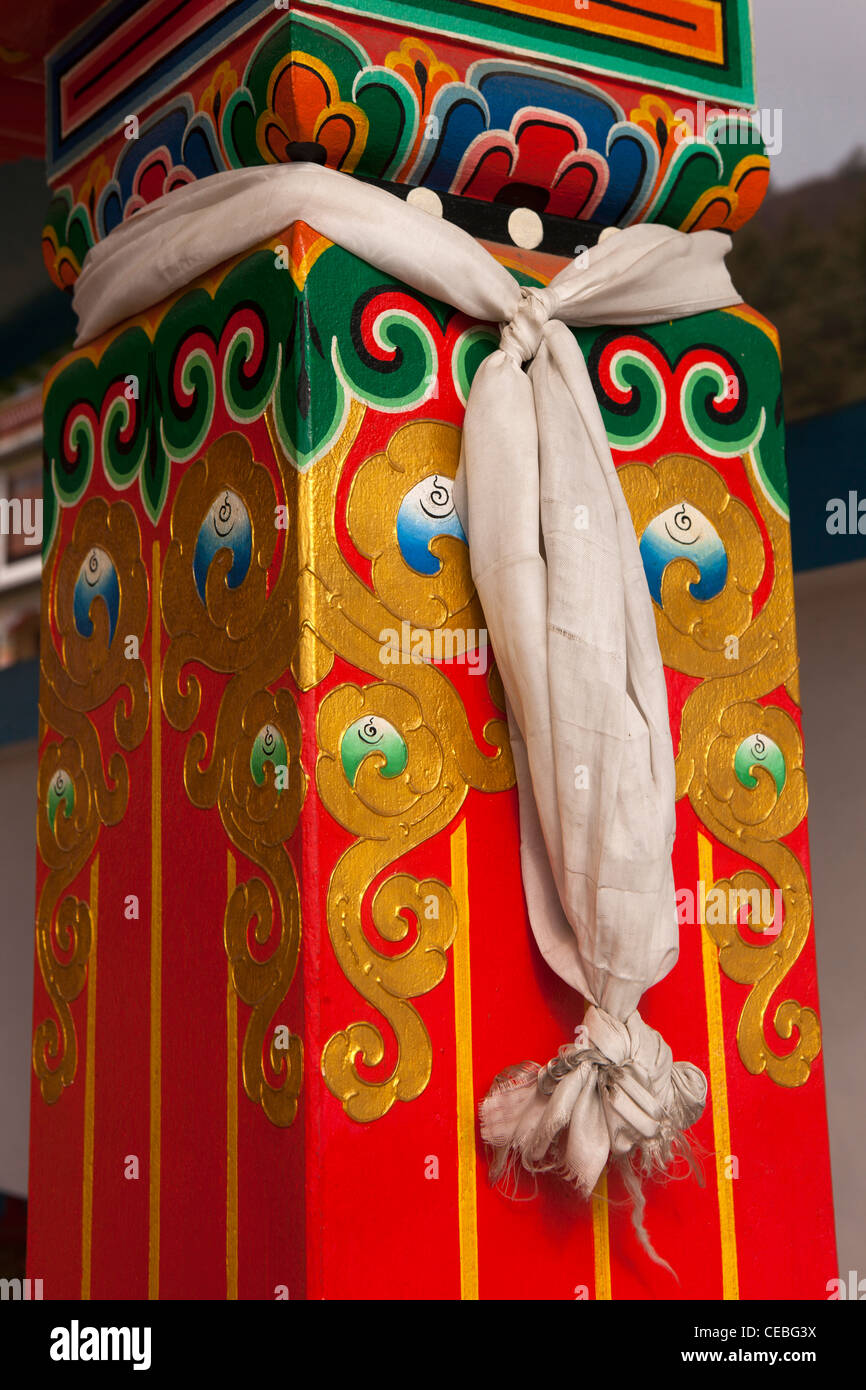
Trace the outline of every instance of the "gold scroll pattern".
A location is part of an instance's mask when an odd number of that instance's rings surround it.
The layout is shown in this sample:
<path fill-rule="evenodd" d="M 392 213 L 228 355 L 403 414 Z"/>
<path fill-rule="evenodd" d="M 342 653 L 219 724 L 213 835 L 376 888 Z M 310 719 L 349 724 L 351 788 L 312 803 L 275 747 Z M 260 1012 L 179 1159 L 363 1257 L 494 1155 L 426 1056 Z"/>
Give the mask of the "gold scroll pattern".
<path fill-rule="evenodd" d="M 368 684 L 342 683 L 327 693 L 318 710 L 316 783 L 323 806 L 355 838 L 331 872 L 327 903 L 329 937 L 344 976 L 389 1027 L 393 1040 L 389 1049 L 377 1021 L 354 1021 L 328 1039 L 320 1061 L 324 1080 L 352 1119 L 363 1122 L 381 1118 L 396 1100 L 410 1101 L 424 1090 L 432 1073 L 432 1047 L 426 1027 L 413 1001 L 443 980 L 458 920 L 451 888 L 439 880 L 396 871 L 372 891 L 371 920 L 382 942 L 407 943 L 397 954 L 378 950 L 366 932 L 364 908 L 373 885 L 388 867 L 449 826 L 471 787 L 493 792 L 513 785 L 514 775 L 504 718 L 491 718 L 482 731 L 491 752 L 478 747 L 458 691 L 442 670 L 426 662 L 382 666 L 382 633 L 407 622 L 412 640 L 421 629 L 457 632 L 482 625 L 465 546 L 456 536 L 441 536 L 430 544 L 441 565 L 438 575 L 421 579 L 403 560 L 396 537 L 397 511 L 406 492 L 433 473 L 453 481 L 459 456 L 459 430 L 449 425 L 417 420 L 397 429 L 385 451 L 366 459 L 353 479 L 345 512 L 349 534 L 356 548 L 372 562 L 372 588 L 353 569 L 337 540 L 337 497 L 342 471 L 364 417 L 364 405 L 352 400 L 343 432 L 332 450 L 306 474 L 283 468 L 289 509 L 299 517 L 299 588 L 307 632 L 295 653 L 294 673 L 305 689 L 319 682 L 338 656 L 374 680 Z M 396 773 L 381 750 L 362 757 L 350 778 L 341 752 L 346 730 L 369 718 L 385 722 L 402 753 Z M 501 683 L 492 669 L 487 684 L 495 704 L 504 709 Z M 384 1067 L 385 1076 L 371 1078 L 358 1068 Z"/>
<path fill-rule="evenodd" d="M 39 968 L 55 1014 L 36 1025 L 33 1046 L 33 1065 L 44 1101 L 54 1104 L 74 1079 L 77 1065 L 77 1036 L 70 1006 L 85 986 L 91 947 L 91 905 L 67 891 L 95 850 L 101 826 L 116 826 L 125 815 L 129 794 L 129 772 L 121 749 L 132 752 L 141 742 L 147 729 L 150 696 L 145 667 L 139 655 L 148 616 L 148 586 L 135 514 L 126 502 L 110 505 L 98 497 L 88 500 L 78 512 L 70 539 L 63 546 L 56 540 L 44 566 L 41 644 L 40 743 L 47 729 L 60 736 L 43 747 L 38 776 L 37 845 L 48 872 L 37 905 L 36 942 Z M 105 764 L 100 737 L 90 715 L 117 695 L 112 724 L 118 746 Z M 55 647 L 55 628 L 60 640 L 60 651 Z"/>
<path fill-rule="evenodd" d="M 297 827 L 308 783 L 301 764 L 301 727 L 292 692 L 267 688 L 285 672 L 286 656 L 299 640 L 294 530 L 282 531 L 275 525 L 277 498 L 270 472 L 253 458 L 247 439 L 234 431 L 221 437 L 184 473 L 171 510 L 171 536 L 162 581 L 162 617 L 170 639 L 163 665 L 161 701 L 168 721 L 179 731 L 189 731 L 200 712 L 203 694 L 198 676 L 187 668 L 193 662 L 229 677 L 220 697 L 210 736 L 197 727 L 185 749 L 184 784 L 190 803 L 201 809 L 217 807 L 225 832 L 235 847 L 264 872 L 236 885 L 225 903 L 224 938 L 235 993 L 251 1010 L 243 1042 L 242 1073 L 245 1092 L 275 1126 L 288 1127 L 296 1116 L 303 1064 L 301 1038 L 288 1031 L 288 1044 L 278 1046 L 272 1022 L 291 985 L 299 958 L 301 925 L 298 881 L 286 843 Z M 280 536 L 286 539 L 275 565 Z"/>
<path fill-rule="evenodd" d="M 772 548 L 773 584 L 765 603 L 755 614 L 753 597 L 764 575 L 766 560 L 760 528 L 750 510 L 730 493 L 721 475 L 710 464 L 687 455 L 668 455 L 652 466 L 639 464 L 622 467 L 618 473 L 639 537 L 654 518 L 685 503 L 701 513 L 714 529 L 728 557 L 725 584 L 713 598 L 696 599 L 689 588 L 701 579 L 700 567 L 684 556 L 668 563 L 661 577 L 661 604 L 653 604 L 664 665 L 702 680 L 684 701 L 677 766 L 677 798 L 687 795 L 700 821 L 719 842 L 755 863 L 762 872 L 742 871 L 716 885 L 724 890 L 778 887 L 782 893 L 782 931 L 767 935 L 768 922 L 750 920 L 751 931 L 767 939 L 746 942 L 734 922 L 706 926 L 719 948 L 720 967 L 731 980 L 751 986 L 736 1029 L 739 1054 L 748 1071 L 789 1087 L 804 1084 L 820 1048 L 820 1026 L 815 1011 L 788 998 L 779 1004 L 770 1022 L 777 1039 L 787 1040 L 798 1030 L 795 1047 L 781 1054 L 768 1038 L 767 1009 L 807 942 L 812 908 L 806 872 L 793 850 L 780 842 L 806 817 L 807 797 L 802 741 L 797 725 L 783 709 L 759 701 L 781 685 L 798 704 L 797 658 L 788 524 L 765 498 L 754 458 L 746 454 L 746 469 Z M 779 751 L 785 775 L 773 776 L 766 766 L 752 766 L 745 781 L 735 767 L 738 751 L 750 740 Z"/>

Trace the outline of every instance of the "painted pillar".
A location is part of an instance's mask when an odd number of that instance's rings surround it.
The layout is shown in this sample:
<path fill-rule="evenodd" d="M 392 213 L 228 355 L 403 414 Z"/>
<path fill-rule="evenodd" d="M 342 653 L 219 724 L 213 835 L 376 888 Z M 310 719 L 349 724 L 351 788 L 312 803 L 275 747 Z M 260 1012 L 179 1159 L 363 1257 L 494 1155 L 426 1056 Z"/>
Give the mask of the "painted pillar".
<path fill-rule="evenodd" d="M 748 306 L 636 330 L 579 332 L 641 545 L 667 674 L 678 778 L 679 965 L 645 1000 L 644 1017 L 710 1077 L 710 1101 L 698 1129 L 705 1179 L 650 1188 L 647 1223 L 681 1283 L 645 1259 L 613 1178 L 587 1205 L 554 1180 L 518 1204 L 488 1186 L 474 1110 L 498 1070 L 523 1056 L 546 1060 L 579 1024 L 574 1000 L 536 955 L 522 900 L 516 803 L 501 693 L 451 496 L 467 389 L 496 332 L 401 286 L 299 222 L 66 358 L 45 386 L 46 522 L 42 634 L 37 939 L 29 1272 L 51 1297 L 282 1298 L 822 1298 L 836 1273 L 812 926 L 778 345 L 773 326 Z M 43 240 L 50 273 L 71 286 L 88 248 L 151 198 L 224 168 L 311 157 L 387 186 L 476 234 L 523 283 L 544 283 L 604 227 L 651 219 L 686 229 L 741 226 L 761 200 L 769 167 L 762 140 L 742 114 L 753 101 L 748 4 L 665 0 L 629 14 L 601 3 L 388 5 L 238 6 L 218 14 L 119 1 L 49 59 L 52 204 Z"/>

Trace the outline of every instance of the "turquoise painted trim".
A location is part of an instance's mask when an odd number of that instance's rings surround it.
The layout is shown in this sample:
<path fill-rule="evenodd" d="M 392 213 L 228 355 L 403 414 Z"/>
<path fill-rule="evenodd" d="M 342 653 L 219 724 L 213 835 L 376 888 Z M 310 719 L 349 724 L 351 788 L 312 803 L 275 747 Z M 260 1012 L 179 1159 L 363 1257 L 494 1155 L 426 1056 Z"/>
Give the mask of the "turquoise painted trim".
<path fill-rule="evenodd" d="M 735 106 L 755 106 L 754 61 L 749 0 L 721 0 L 728 59 L 725 67 L 587 32 L 579 33 L 565 25 L 500 11 L 481 5 L 471 6 L 459 0 L 425 0 L 421 3 L 406 3 L 402 0 L 317 0 L 318 5 L 331 11 L 356 14 L 409 28 L 417 34 L 432 33 L 473 41 L 517 55 L 551 60 L 572 67 L 662 86 L 683 93 L 714 100 L 724 100 Z"/>
<path fill-rule="evenodd" d="M 655 49 L 576 30 L 555 21 L 546 21 L 455 0 L 423 0 L 419 4 L 384 0 L 317 0 L 317 5 L 333 14 L 377 19 L 416 34 L 438 34 L 474 42 L 513 57 L 555 62 L 568 68 L 614 76 L 734 106 L 752 107 L 755 101 L 750 0 L 721 0 L 727 60 L 724 68 Z M 234 0 L 150 67 L 143 61 L 130 64 L 126 85 L 79 126 L 64 132 L 59 113 L 59 82 L 89 50 L 141 6 L 138 0 L 113 0 L 76 31 L 46 59 L 46 90 L 47 112 L 46 157 L 49 181 L 53 181 L 121 126 L 126 112 L 140 110 L 171 92 L 210 56 L 216 57 L 231 40 L 272 13 L 276 20 L 310 17 L 302 4 L 285 11 L 272 9 L 264 0 Z"/>

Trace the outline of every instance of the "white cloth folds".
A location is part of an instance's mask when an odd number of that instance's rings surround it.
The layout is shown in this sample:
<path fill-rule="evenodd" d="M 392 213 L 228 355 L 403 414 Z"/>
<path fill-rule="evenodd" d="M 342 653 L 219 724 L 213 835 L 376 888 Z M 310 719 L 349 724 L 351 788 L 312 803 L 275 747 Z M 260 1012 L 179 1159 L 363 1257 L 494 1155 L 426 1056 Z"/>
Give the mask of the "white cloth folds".
<path fill-rule="evenodd" d="M 673 1064 L 671 1051 L 660 1035 L 642 1020 L 637 1010 L 624 1022 L 591 1005 L 584 1016 L 584 1039 L 563 1047 L 557 1057 L 543 1067 L 528 1063 L 503 1076 L 485 1101 L 485 1127 L 495 1135 L 504 1126 L 509 1135 L 509 1146 L 524 1165 L 533 1170 L 562 1167 L 585 1197 L 592 1193 L 609 1157 L 626 1157 L 635 1146 L 644 1149 L 656 1167 L 667 1166 L 673 1141 L 701 1114 L 705 1098 L 705 1078 L 698 1068 L 686 1063 Z"/>
<path fill-rule="evenodd" d="M 678 946 L 671 854 L 675 828 L 674 768 L 665 684 L 652 607 L 636 537 L 582 353 L 567 325 L 635 325 L 665 321 L 741 302 L 724 267 L 729 237 L 709 230 L 687 235 L 660 226 L 640 225 L 618 232 L 568 265 L 543 289 L 525 289 L 471 236 L 386 192 L 325 168 L 299 164 L 219 174 L 170 194 L 139 212 L 89 252 L 75 291 L 81 343 L 164 298 L 220 262 L 272 237 L 298 218 L 395 278 L 480 319 L 502 324 L 500 347 L 481 364 L 470 390 L 455 497 L 468 539 L 471 563 L 506 695 L 519 794 L 523 880 L 531 927 L 546 963 L 588 1001 L 584 1038 L 541 1069 L 529 1062 L 500 1076 L 481 1108 L 482 1133 L 499 1153 L 499 1166 L 515 1160 L 532 1169 L 558 1168 L 588 1195 L 611 1154 L 622 1161 L 638 1150 L 645 1166 L 668 1162 L 679 1135 L 702 1113 L 707 1083 L 698 1068 L 672 1061 L 669 1047 L 635 1012 L 643 993 L 673 968 Z"/>

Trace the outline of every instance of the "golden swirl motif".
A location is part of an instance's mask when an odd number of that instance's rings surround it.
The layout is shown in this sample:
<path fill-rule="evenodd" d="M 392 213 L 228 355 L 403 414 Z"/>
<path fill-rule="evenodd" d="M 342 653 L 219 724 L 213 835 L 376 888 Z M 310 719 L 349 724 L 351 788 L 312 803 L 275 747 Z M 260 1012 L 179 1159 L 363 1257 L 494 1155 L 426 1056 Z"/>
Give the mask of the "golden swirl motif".
<path fill-rule="evenodd" d="M 364 903 L 376 879 L 397 859 L 443 830 L 456 816 L 470 787 L 493 792 L 513 786 L 514 774 L 504 718 L 491 718 L 482 731 L 491 753 L 479 749 L 458 692 L 443 670 L 425 662 L 388 666 L 386 681 L 381 655 L 382 631 L 393 628 L 395 615 L 408 622 L 420 604 L 423 622 L 441 626 L 481 620 L 472 588 L 466 546 L 450 540 L 433 542 L 441 567 L 435 583 L 423 582 L 399 556 L 395 523 L 401 499 L 416 480 L 436 471 L 454 478 L 460 435 L 451 427 L 417 420 L 397 430 L 387 450 L 362 463 L 350 489 L 348 517 L 352 542 L 373 561 L 372 589 L 356 574 L 336 539 L 336 501 L 341 474 L 364 418 L 365 406 L 353 399 L 343 432 L 329 453 L 305 474 L 281 468 L 293 486 L 289 509 L 298 517 L 299 588 L 304 621 L 315 640 L 320 670 L 330 669 L 335 655 L 375 680 L 366 686 L 343 684 L 328 693 L 318 712 L 316 785 L 325 808 L 357 838 L 332 870 L 327 907 L 330 939 L 342 970 L 355 989 L 387 1021 L 396 1041 L 396 1056 L 384 1079 L 361 1076 L 357 1063 L 376 1068 L 385 1061 L 386 1044 L 378 1025 L 357 1021 L 328 1039 L 320 1062 L 325 1082 L 353 1119 L 366 1122 L 383 1116 L 397 1099 L 409 1100 L 421 1094 L 432 1074 L 432 1046 L 425 1025 L 410 1000 L 432 989 L 445 976 L 447 951 L 457 927 L 456 908 L 450 889 L 438 880 L 397 873 L 377 884 L 372 901 L 372 922 L 383 941 L 404 941 L 409 934 L 408 914 L 416 920 L 411 942 L 400 955 L 383 954 L 369 940 L 364 924 Z M 348 727 L 368 713 L 388 720 L 407 748 L 406 767 L 395 776 L 383 776 L 381 754 L 363 759 L 351 784 L 341 764 L 341 742 Z M 501 708 L 501 682 L 490 672 L 487 687 Z M 279 457 L 279 445 L 271 421 L 271 437 Z"/>
<path fill-rule="evenodd" d="M 459 462 L 460 432 L 456 426 L 419 420 L 397 429 L 384 451 L 366 460 L 352 480 L 347 509 L 347 529 L 360 553 L 372 560 L 372 580 L 377 595 L 391 614 L 425 628 L 478 629 L 484 621 L 473 585 L 465 540 L 446 534 L 435 536 L 429 549 L 440 565 L 438 574 L 421 574 L 412 569 L 402 555 L 394 524 L 383 528 L 382 515 L 395 520 L 403 498 L 426 478 L 454 480 Z"/>
<path fill-rule="evenodd" d="M 210 743 L 202 729 L 194 730 L 185 751 L 184 784 L 191 803 L 201 809 L 217 806 L 225 832 L 237 849 L 265 872 L 268 882 L 258 876 L 236 886 L 225 910 L 224 937 L 235 993 L 251 1010 L 243 1045 L 242 1070 L 245 1092 L 276 1126 L 289 1126 L 296 1116 L 303 1066 L 301 1038 L 291 1033 L 287 1049 L 266 1044 L 275 1015 L 286 997 L 298 963 L 301 927 L 299 890 L 295 870 L 285 844 L 297 826 L 306 793 L 306 778 L 301 765 L 301 727 L 294 699 L 287 689 L 267 690 L 286 670 L 286 653 L 297 644 L 296 557 L 293 531 L 280 532 L 275 525 L 277 498 L 270 472 L 254 460 L 246 438 L 234 432 L 222 436 L 183 474 L 171 511 L 171 536 L 162 581 L 162 614 L 170 640 L 163 664 L 162 703 L 169 722 L 182 733 L 190 729 L 200 710 L 201 687 L 197 676 L 183 672 L 190 661 L 231 676 L 221 696 Z M 252 534 L 248 568 L 234 588 L 227 582 L 235 557 L 228 547 L 217 549 L 206 569 L 203 601 L 196 583 L 196 547 L 203 523 L 222 496 L 241 500 Z M 252 768 L 255 741 L 265 725 L 284 740 L 286 764 L 264 761 L 259 781 Z M 280 535 L 286 537 L 268 590 L 268 573 L 274 563 Z M 259 951 L 249 946 L 252 926 Z M 270 944 L 272 950 L 264 960 L 259 953 Z"/>
<path fill-rule="evenodd" d="M 706 927 L 720 948 L 720 965 L 731 980 L 752 985 L 737 1026 L 739 1056 L 751 1074 L 765 1072 L 777 1085 L 803 1085 L 820 1050 L 820 1026 L 815 1011 L 788 999 L 779 1005 L 771 1021 L 778 1038 L 788 1040 L 796 1027 L 799 1034 L 793 1050 L 782 1055 L 771 1047 L 766 1034 L 766 1014 L 773 997 L 805 947 L 811 919 L 811 900 L 805 871 L 793 851 L 781 842 L 806 816 L 807 798 L 801 739 L 795 723 L 781 708 L 757 702 L 782 685 L 798 704 L 797 664 L 789 532 L 786 522 L 765 499 L 754 460 L 748 453 L 745 460 L 753 495 L 769 535 L 773 567 L 773 587 L 757 615 L 753 612 L 753 596 L 765 572 L 766 559 L 760 529 L 748 508 L 731 495 L 721 475 L 709 464 L 687 455 L 670 455 L 651 465 L 626 465 L 618 472 L 639 538 L 649 523 L 668 508 L 686 502 L 704 514 L 722 540 L 728 559 L 726 582 L 716 597 L 698 601 L 688 589 L 700 576 L 691 561 L 679 557 L 669 562 L 661 581 L 662 605 L 654 605 L 661 655 L 666 666 L 701 679 L 683 704 L 677 768 L 677 798 L 687 795 L 700 821 L 720 843 L 755 862 L 783 895 L 783 931 L 767 940 L 746 942 L 734 924 Z M 737 780 L 733 762 L 741 741 L 757 733 L 772 739 L 782 751 L 788 773 L 780 795 L 767 770 L 759 771 L 751 791 Z M 732 878 L 731 886 L 767 888 L 766 880 L 748 870 Z"/>
<path fill-rule="evenodd" d="M 49 730 L 61 736 L 43 747 L 38 776 L 37 846 L 48 873 L 39 896 L 36 931 L 37 960 L 57 1017 L 40 1021 L 34 1033 L 33 1063 L 44 1101 L 54 1103 L 74 1078 L 77 1064 L 77 1037 L 70 1007 L 85 985 L 91 942 L 90 904 L 66 892 L 96 849 L 100 825 L 118 825 L 126 811 L 129 791 L 128 767 L 119 749 L 110 754 L 106 775 L 99 735 L 88 715 L 115 696 L 114 733 L 120 748 L 130 752 L 144 739 L 149 715 L 149 693 L 145 668 L 138 654 L 148 620 L 148 586 L 135 514 L 125 501 L 109 505 L 102 498 L 91 498 L 78 512 L 70 539 L 62 547 L 56 538 L 44 569 L 40 661 L 40 743 Z M 76 624 L 75 591 L 77 578 L 95 550 L 110 562 L 117 580 L 116 613 L 97 593 Z M 90 624 L 89 635 L 80 630 Z"/>
<path fill-rule="evenodd" d="M 413 912 L 417 924 L 412 944 L 397 957 L 378 952 L 365 934 L 361 915 L 368 886 L 389 863 L 431 836 L 431 817 L 437 830 L 451 821 L 465 798 L 466 784 L 459 776 L 445 781 L 443 750 L 414 694 L 394 684 L 376 683 L 364 688 L 340 685 L 325 698 L 319 712 L 317 782 L 320 798 L 331 815 L 358 837 L 336 865 L 329 888 L 328 915 L 334 949 L 345 976 L 388 1021 L 397 1037 L 398 1062 L 384 1081 L 361 1080 L 356 1067 L 358 1053 L 369 1067 L 381 1063 L 386 1052 L 380 1031 L 369 1023 L 355 1023 L 332 1037 L 323 1050 L 322 1067 L 325 1080 L 353 1120 L 372 1120 L 386 1113 L 395 1099 L 412 1100 L 425 1088 L 432 1070 L 432 1048 L 425 1026 L 409 1000 L 434 988 L 447 972 L 447 952 L 457 929 L 456 906 L 449 887 L 432 878 L 421 882 L 405 872 L 393 876 L 380 885 L 372 902 L 373 921 L 381 938 L 394 942 L 406 938 L 409 928 L 401 912 Z M 369 714 L 386 718 L 401 733 L 408 752 L 406 770 L 397 777 L 382 776 L 381 753 L 368 756 L 360 765 L 351 786 L 341 763 L 340 744 L 348 725 Z"/>
<path fill-rule="evenodd" d="M 766 645 L 766 622 L 753 626 L 753 596 L 764 573 L 765 557 L 759 526 L 748 507 L 730 494 L 722 477 L 712 466 L 687 455 L 668 455 L 653 465 L 627 465 L 617 470 L 639 538 L 653 519 L 684 502 L 696 508 L 713 524 L 728 557 L 727 583 L 715 599 L 695 599 L 689 588 L 702 576 L 685 551 L 666 566 L 661 581 L 662 605 L 654 605 L 664 663 L 691 676 L 729 675 L 731 662 L 725 657 L 725 643 L 730 634 L 745 643 L 750 653 Z"/>

